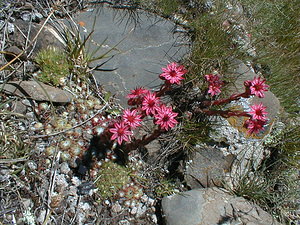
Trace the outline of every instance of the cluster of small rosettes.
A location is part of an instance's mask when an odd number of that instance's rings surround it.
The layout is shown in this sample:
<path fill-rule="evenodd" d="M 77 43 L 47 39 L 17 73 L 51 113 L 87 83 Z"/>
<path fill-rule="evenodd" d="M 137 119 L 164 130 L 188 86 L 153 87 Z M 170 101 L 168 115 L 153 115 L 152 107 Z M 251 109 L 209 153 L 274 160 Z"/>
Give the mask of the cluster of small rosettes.
<path fill-rule="evenodd" d="M 45 150 L 46 155 L 52 156 L 56 153 L 61 152 L 60 156 L 60 160 L 69 162 L 71 166 L 76 166 L 75 162 L 77 158 L 81 158 L 86 150 L 93 136 L 102 134 L 110 119 L 101 115 L 97 115 L 97 113 L 103 106 L 100 100 L 91 96 L 87 99 L 78 99 L 67 106 L 65 111 L 53 117 L 47 116 L 48 114 L 51 115 L 50 105 L 47 103 L 40 103 L 35 110 L 35 112 L 42 116 L 45 121 L 42 123 L 39 122 L 34 124 L 33 129 L 36 134 L 41 135 L 49 135 L 60 132 L 63 134 L 63 138 L 58 143 L 54 142 L 49 145 Z"/>
<path fill-rule="evenodd" d="M 72 138 L 68 137 L 58 143 L 58 146 L 54 146 L 54 143 L 47 147 L 45 150 L 46 155 L 51 156 L 52 156 L 59 151 L 61 152 L 60 156 L 60 160 L 69 162 L 70 166 L 75 167 L 76 167 L 76 160 L 78 157 L 81 158 L 83 154 L 86 150 L 85 146 L 86 144 L 84 141 L 71 139 Z"/>
<path fill-rule="evenodd" d="M 183 66 L 173 62 L 173 63 L 168 64 L 166 68 L 162 68 L 163 73 L 161 73 L 159 77 L 165 81 L 160 90 L 155 92 L 142 88 L 142 87 L 131 90 L 131 94 L 127 95 L 128 101 L 128 105 L 132 106 L 132 108 L 123 110 L 123 116 L 113 124 L 113 128 L 110 128 L 109 130 L 111 134 L 111 140 L 116 140 L 119 145 L 121 145 L 123 141 L 130 142 L 133 134 L 133 130 L 141 125 L 143 118 L 148 117 L 152 117 L 154 124 L 158 125 L 158 126 L 161 131 L 166 131 L 174 127 L 178 122 L 174 119 L 178 114 L 174 112 L 171 106 L 167 106 L 160 101 L 160 97 L 169 89 L 172 84 L 180 84 L 180 81 L 184 79 L 183 76 L 187 71 Z"/>

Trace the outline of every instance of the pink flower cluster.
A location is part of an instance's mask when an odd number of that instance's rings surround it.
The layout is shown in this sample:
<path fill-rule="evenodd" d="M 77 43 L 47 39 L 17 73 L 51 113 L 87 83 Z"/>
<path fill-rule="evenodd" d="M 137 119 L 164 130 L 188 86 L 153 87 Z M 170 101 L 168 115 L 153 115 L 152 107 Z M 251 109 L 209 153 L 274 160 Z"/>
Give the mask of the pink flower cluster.
<path fill-rule="evenodd" d="M 221 93 L 221 88 L 223 84 L 224 83 L 220 80 L 220 76 L 217 74 L 209 74 L 205 75 L 205 77 L 206 81 L 210 84 L 209 85 L 208 93 L 212 95 L 213 96 L 217 95 Z"/>
<path fill-rule="evenodd" d="M 232 101 L 236 101 L 242 97 L 244 98 L 248 98 L 253 95 L 262 98 L 265 96 L 263 92 L 268 91 L 269 85 L 265 84 L 266 80 L 259 77 L 255 77 L 251 80 L 244 81 L 245 92 L 240 94 L 234 94 L 227 98 L 213 101 L 205 101 L 203 105 L 207 106 L 220 105 L 228 103 Z M 257 133 L 264 129 L 264 125 L 266 125 L 267 118 L 266 116 L 267 112 L 265 111 L 267 107 L 264 107 L 262 103 L 251 106 L 251 111 L 245 114 L 251 118 L 245 122 L 244 126 L 248 129 L 248 134 Z M 209 84 L 208 93 L 212 95 L 212 96 L 217 95 L 221 93 L 221 89 L 220 89 L 223 84 L 220 80 L 220 76 L 217 74 L 209 74 L 204 76 L 206 80 Z M 221 111 L 206 110 L 206 113 L 210 115 L 215 115 L 219 114 L 220 115 L 227 118 L 231 115 L 235 115 L 242 116 L 246 113 L 240 112 L 225 111 L 219 110 Z"/>
<path fill-rule="evenodd" d="M 253 104 L 255 105 L 251 106 L 251 110 L 252 111 L 248 112 L 251 116 L 251 118 L 246 121 L 244 125 L 248 130 L 247 132 L 250 134 L 255 133 L 257 133 L 264 129 L 264 125 L 266 125 L 267 119 L 268 119 L 266 115 L 269 114 L 265 111 L 266 109 L 266 107 L 261 103 L 259 104 Z"/>
<path fill-rule="evenodd" d="M 154 123 L 159 126 L 160 132 L 166 131 L 173 127 L 179 122 L 174 119 L 179 114 L 174 112 L 173 111 L 172 107 L 166 105 L 161 102 L 159 96 L 163 95 L 168 88 L 171 84 L 180 84 L 180 81 L 184 79 L 183 76 L 187 71 L 183 66 L 173 62 L 173 63 L 168 64 L 166 68 L 162 68 L 163 73 L 158 76 L 166 82 L 163 87 L 160 91 L 154 92 L 140 87 L 130 91 L 130 94 L 127 95 L 128 101 L 128 105 L 135 107 L 130 109 L 124 109 L 122 117 L 112 125 L 115 127 L 108 129 L 112 135 L 110 140 L 117 140 L 118 144 L 121 145 L 123 141 L 127 142 L 131 141 L 131 138 L 133 134 L 133 130 L 141 125 L 143 118 L 147 116 L 153 117 Z"/>

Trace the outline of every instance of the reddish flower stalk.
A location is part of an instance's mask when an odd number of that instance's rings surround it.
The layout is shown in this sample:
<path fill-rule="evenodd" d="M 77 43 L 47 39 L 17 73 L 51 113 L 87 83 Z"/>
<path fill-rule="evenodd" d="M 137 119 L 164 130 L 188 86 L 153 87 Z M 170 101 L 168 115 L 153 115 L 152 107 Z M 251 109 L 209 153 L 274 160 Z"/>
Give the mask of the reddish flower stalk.
<path fill-rule="evenodd" d="M 250 97 L 250 93 L 247 89 L 244 93 L 238 94 L 234 94 L 232 95 L 228 98 L 222 99 L 211 101 L 203 101 L 201 105 L 206 107 L 209 106 L 220 105 L 227 104 L 233 101 L 239 100 L 242 96 L 244 98 L 248 98 Z"/>
<path fill-rule="evenodd" d="M 168 91 L 171 89 L 171 84 L 169 83 L 165 83 L 160 90 L 155 92 L 157 97 L 161 97 L 162 96 Z"/>
<path fill-rule="evenodd" d="M 130 143 L 126 144 L 126 152 L 129 152 L 138 148 L 139 147 L 144 146 L 148 144 L 157 138 L 163 133 L 165 132 L 164 130 L 160 129 L 156 129 L 152 134 L 147 137 L 141 138 L 143 139 L 138 139 Z"/>
<path fill-rule="evenodd" d="M 201 112 L 211 116 L 216 115 L 221 116 L 225 118 L 228 118 L 232 116 L 243 117 L 241 116 L 247 117 L 251 117 L 248 112 L 239 111 L 223 110 L 218 110 L 202 109 L 199 108 L 194 111 L 196 112 Z"/>

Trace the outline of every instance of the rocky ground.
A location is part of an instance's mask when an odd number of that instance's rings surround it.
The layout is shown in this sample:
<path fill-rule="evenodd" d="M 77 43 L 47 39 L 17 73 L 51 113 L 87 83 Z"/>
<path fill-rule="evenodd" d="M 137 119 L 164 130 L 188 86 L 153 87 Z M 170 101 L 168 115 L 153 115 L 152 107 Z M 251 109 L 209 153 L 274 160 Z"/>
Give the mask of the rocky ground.
<path fill-rule="evenodd" d="M 244 175 L 249 165 L 258 167 L 269 151 L 263 147 L 265 142 L 273 138 L 270 130 L 274 127 L 280 131 L 280 124 L 275 121 L 281 109 L 277 98 L 270 92 L 264 101 L 271 108 L 269 129 L 258 137 L 246 138 L 240 131 L 239 121 L 221 119 L 214 123 L 216 127 L 210 137 L 213 142 L 194 146 L 192 154 L 181 154 L 182 147 L 176 139 L 176 131 L 167 133 L 143 148 L 133 151 L 127 156 L 115 145 L 104 145 L 100 136 L 113 118 L 117 117 L 126 104 L 124 97 L 130 90 L 138 86 L 144 86 L 155 90 L 160 84 L 157 78 L 161 68 L 171 61 L 179 61 L 188 56 L 190 40 L 185 22 L 177 18 L 169 20 L 139 9 L 132 14 L 124 10 L 128 5 L 125 1 L 116 5 L 104 4 L 86 8 L 79 4 L 54 5 L 54 9 L 48 4 L 41 2 L 33 3 L 25 1 L 16 2 L 4 1 L 0 16 L 1 34 L 1 97 L 0 114 L 1 119 L 0 166 L 0 224 L 168 224 L 172 225 L 213 224 L 279 224 L 271 215 L 258 206 L 243 198 L 234 196 L 227 192 L 236 185 L 235 180 Z M 61 49 L 70 43 L 74 43 L 72 77 L 55 79 L 51 78 L 46 82 L 37 81 L 41 75 L 41 64 L 37 63 L 37 56 L 40 51 L 50 46 Z M 104 53 L 108 56 L 88 65 L 83 50 L 76 51 L 82 42 L 67 42 L 67 35 L 73 35 L 71 39 L 76 41 L 76 28 L 82 37 L 94 31 L 87 43 L 89 50 L 98 56 Z M 232 88 L 240 87 L 244 80 L 250 79 L 257 75 L 251 67 L 238 60 L 232 60 L 232 73 L 239 77 Z M 237 27 L 241 36 L 239 40 L 241 45 L 249 45 L 247 33 L 242 27 Z M 258 99 L 238 102 L 239 107 L 246 108 Z M 149 123 L 145 129 L 138 132 L 140 136 L 154 129 Z M 231 18 L 241 11 L 233 7 Z M 224 181 L 228 187 L 227 191 L 216 187 L 224 186 Z M 58 77 L 62 67 L 51 76 Z M 8 64 L 16 55 L 19 59 Z M 290 217 L 296 218 L 300 216 L 296 213 Z M 98 51 L 97 45 L 103 47 Z M 59 65 L 63 65 L 64 61 L 60 61 Z M 170 102 L 170 97 L 164 100 Z"/>

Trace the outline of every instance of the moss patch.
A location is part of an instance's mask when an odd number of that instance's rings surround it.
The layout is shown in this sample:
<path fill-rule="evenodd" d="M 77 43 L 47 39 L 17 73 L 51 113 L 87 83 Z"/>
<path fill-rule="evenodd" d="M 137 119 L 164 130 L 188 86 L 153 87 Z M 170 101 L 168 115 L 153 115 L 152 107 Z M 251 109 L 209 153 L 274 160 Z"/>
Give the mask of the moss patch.
<path fill-rule="evenodd" d="M 130 176 L 131 170 L 125 167 L 109 161 L 110 162 L 105 162 L 101 167 L 101 169 L 98 175 L 98 178 L 96 182 L 96 186 L 100 195 L 104 199 L 112 197 L 118 193 L 125 185 L 129 183 L 131 179 Z"/>

